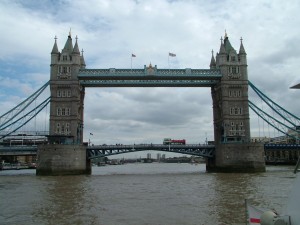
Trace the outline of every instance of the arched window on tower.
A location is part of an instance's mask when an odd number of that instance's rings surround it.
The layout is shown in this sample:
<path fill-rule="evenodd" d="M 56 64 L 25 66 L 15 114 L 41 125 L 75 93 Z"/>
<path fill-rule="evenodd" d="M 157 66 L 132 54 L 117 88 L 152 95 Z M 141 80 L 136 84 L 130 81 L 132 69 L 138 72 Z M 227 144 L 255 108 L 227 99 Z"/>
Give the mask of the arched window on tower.
<path fill-rule="evenodd" d="M 242 107 L 231 107 L 230 110 L 229 114 L 230 112 L 230 115 L 242 115 L 243 111 Z"/>
<path fill-rule="evenodd" d="M 62 113 L 61 108 L 59 106 L 57 109 L 57 116 L 60 116 Z"/>
<path fill-rule="evenodd" d="M 56 133 L 58 133 L 59 135 L 60 131 L 60 123 L 57 123 L 56 126 Z"/>
<path fill-rule="evenodd" d="M 66 123 L 65 130 L 65 134 L 69 135 L 70 133 L 70 124 L 68 123 Z"/>
<path fill-rule="evenodd" d="M 61 128 L 61 134 L 62 134 L 66 133 L 63 131 L 65 131 L 65 127 L 64 123 L 62 123 Z"/>

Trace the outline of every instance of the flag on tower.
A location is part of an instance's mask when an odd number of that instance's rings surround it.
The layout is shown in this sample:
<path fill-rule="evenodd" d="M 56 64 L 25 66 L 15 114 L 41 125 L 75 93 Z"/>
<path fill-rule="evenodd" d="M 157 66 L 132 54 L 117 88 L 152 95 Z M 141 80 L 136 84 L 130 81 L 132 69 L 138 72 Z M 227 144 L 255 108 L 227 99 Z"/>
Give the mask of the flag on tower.
<path fill-rule="evenodd" d="M 136 55 L 134 54 L 132 54 L 132 57 L 136 57 Z"/>
<path fill-rule="evenodd" d="M 172 53 L 169 52 L 169 56 L 174 57 L 176 57 L 176 54 Z"/>

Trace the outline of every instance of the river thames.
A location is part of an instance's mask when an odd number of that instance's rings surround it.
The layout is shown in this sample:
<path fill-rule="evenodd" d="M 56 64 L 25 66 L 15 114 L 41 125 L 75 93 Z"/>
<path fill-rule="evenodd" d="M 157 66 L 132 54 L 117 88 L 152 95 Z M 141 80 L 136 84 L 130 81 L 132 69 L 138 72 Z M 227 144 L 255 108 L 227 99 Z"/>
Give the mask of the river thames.
<path fill-rule="evenodd" d="M 131 164 L 97 167 L 92 167 L 92 175 L 72 176 L 35 176 L 35 170 L 20 170 L 0 171 L 0 225 L 14 225 L 18 224 L 29 225 L 111 225 L 226 225 L 246 224 L 244 200 L 248 199 L 253 205 L 276 209 L 279 213 L 283 211 L 290 189 L 295 177 L 293 173 L 294 166 L 268 166 L 266 173 L 244 174 L 209 173 L 205 172 L 205 164 L 199 164 L 195 165 L 182 163 L 178 164 L 149 163 L 151 164 Z"/>

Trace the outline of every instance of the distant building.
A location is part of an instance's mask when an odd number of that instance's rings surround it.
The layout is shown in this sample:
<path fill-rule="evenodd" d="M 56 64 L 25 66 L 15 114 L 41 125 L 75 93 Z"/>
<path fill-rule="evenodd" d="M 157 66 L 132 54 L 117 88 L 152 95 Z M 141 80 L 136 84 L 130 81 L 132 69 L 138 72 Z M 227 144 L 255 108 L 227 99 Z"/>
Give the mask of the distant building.
<path fill-rule="evenodd" d="M 300 131 L 300 126 L 297 126 L 293 129 L 295 130 L 290 129 L 288 130 L 288 134 L 291 136 L 287 136 L 287 143 L 294 144 L 299 144 L 299 140 L 300 136 L 298 132 Z M 297 138 L 299 139 L 296 139 Z"/>
<path fill-rule="evenodd" d="M 251 137 L 251 142 L 259 142 L 263 143 L 278 144 L 284 144 L 288 143 L 288 141 L 287 136 L 279 136 L 275 137 Z"/>
<path fill-rule="evenodd" d="M 147 159 L 151 159 L 151 153 L 147 153 Z"/>
<path fill-rule="evenodd" d="M 270 138 L 266 137 L 251 137 L 251 142 L 259 142 L 266 143 L 270 142 Z"/>
<path fill-rule="evenodd" d="M 161 159 L 161 154 L 159 153 L 157 153 L 157 161 L 159 162 Z"/>

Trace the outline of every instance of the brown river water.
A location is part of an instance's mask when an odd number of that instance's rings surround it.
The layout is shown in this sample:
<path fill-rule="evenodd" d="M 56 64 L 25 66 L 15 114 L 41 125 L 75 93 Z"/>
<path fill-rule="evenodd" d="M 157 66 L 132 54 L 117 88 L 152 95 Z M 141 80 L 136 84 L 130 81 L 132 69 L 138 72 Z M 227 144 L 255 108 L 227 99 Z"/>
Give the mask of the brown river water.
<path fill-rule="evenodd" d="M 74 225 L 193 225 L 235 225 L 246 224 L 245 199 L 247 199 L 254 205 L 266 208 L 275 208 L 279 213 L 283 211 L 294 179 L 293 166 L 268 166 L 266 173 L 246 174 L 206 173 L 204 164 L 193 165 L 189 164 L 173 164 L 154 163 L 150 164 L 132 164 L 98 167 L 92 167 L 92 175 L 70 176 L 35 176 L 35 170 L 18 170 L 0 171 L 0 225 Z"/>

